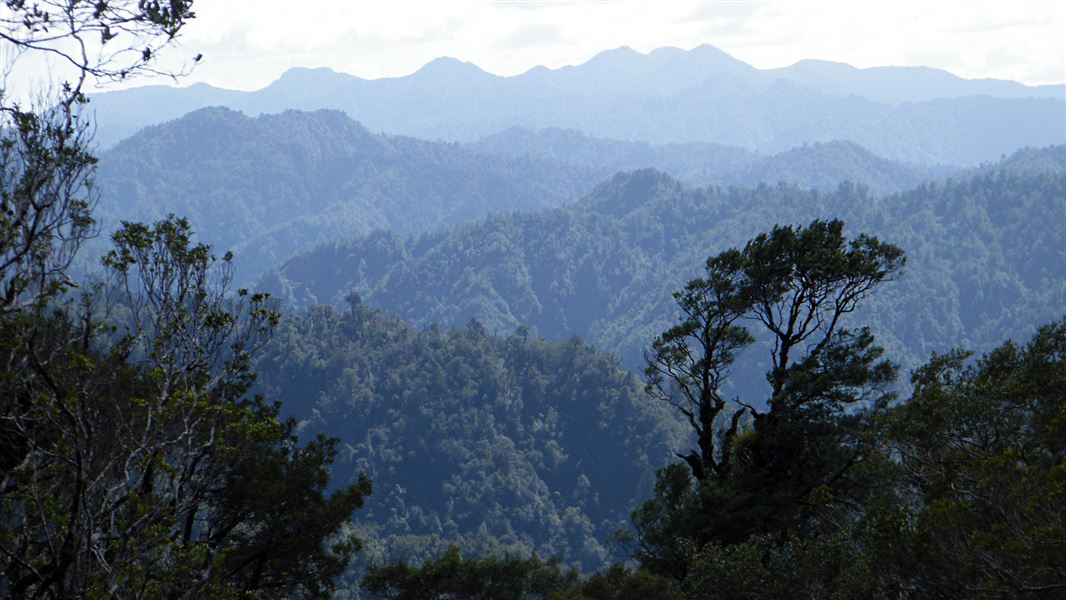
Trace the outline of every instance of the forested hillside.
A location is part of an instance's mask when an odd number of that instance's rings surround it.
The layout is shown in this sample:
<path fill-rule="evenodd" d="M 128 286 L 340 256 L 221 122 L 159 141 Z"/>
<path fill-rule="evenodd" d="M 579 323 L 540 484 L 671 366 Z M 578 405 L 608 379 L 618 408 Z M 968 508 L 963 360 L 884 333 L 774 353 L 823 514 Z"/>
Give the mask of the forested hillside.
<path fill-rule="evenodd" d="M 1022 20 L 980 7 L 765 6 L 761 3 L 512 3 L 391 5 L 335 1 L 300 4 L 134 0 L 7 0 L 0 9 L 0 599 L 238 600 L 978 600 L 1066 599 L 1066 85 L 963 78 L 923 66 L 866 68 L 811 59 L 775 69 L 757 69 L 713 47 L 603 50 L 603 40 L 721 40 L 770 64 L 815 41 L 858 61 L 931 59 L 973 75 L 1060 81 L 1058 13 L 1033 3 Z M 367 80 L 324 69 L 295 68 L 261 91 L 127 86 L 149 74 L 181 81 L 201 65 L 210 80 L 246 87 L 288 65 L 369 65 L 393 76 L 453 49 L 516 74 L 535 59 L 584 64 L 500 77 L 453 58 L 436 58 L 410 75 Z M 214 25 L 187 37 L 200 11 Z"/>
<path fill-rule="evenodd" d="M 466 146 L 486 154 L 517 157 L 528 156 L 552 159 L 569 164 L 603 168 L 613 172 L 651 167 L 669 174 L 685 184 L 700 186 L 733 186 L 752 187 L 762 183 L 794 183 L 800 187 L 830 190 L 847 181 L 864 185 L 877 194 L 903 191 L 928 180 L 949 175 L 958 170 L 949 166 L 927 167 L 892 161 L 877 156 L 854 143 L 841 141 L 807 144 L 770 156 L 761 156 L 740 148 L 698 142 L 656 145 L 646 143 L 594 138 L 576 131 L 553 128 L 536 131 L 515 127 Z"/>
<path fill-rule="evenodd" d="M 625 47 L 603 52 L 583 64 L 555 69 L 537 67 L 515 77 L 500 77 L 452 58 L 437 58 L 409 76 L 369 80 L 324 69 L 292 69 L 264 89 L 246 93 L 200 86 L 178 89 L 158 87 L 118 91 L 94 96 L 91 104 L 99 122 L 99 140 L 108 146 L 148 125 L 178 117 L 196 108 L 219 104 L 251 114 L 327 108 L 342 110 L 371 129 L 429 139 L 473 141 L 517 125 L 533 129 L 552 127 L 576 129 L 593 136 L 658 143 L 713 142 L 771 154 L 808 143 L 848 139 L 885 158 L 924 164 L 976 165 L 1022 147 L 1065 143 L 1063 86 L 1029 87 L 1010 82 L 964 80 L 940 70 L 915 68 L 855 69 L 839 64 L 808 60 L 781 70 L 759 70 L 707 44 L 688 51 L 665 47 L 645 55 Z"/>
<path fill-rule="evenodd" d="M 849 184 L 829 193 L 766 185 L 750 189 L 685 189 L 668 176 L 651 170 L 619 175 L 574 206 L 532 214 L 494 216 L 480 222 L 432 232 L 410 240 L 386 232 L 323 246 L 290 260 L 267 276 L 262 285 L 296 306 L 340 302 L 353 289 L 369 302 L 420 324 L 460 325 L 475 317 L 494 331 L 509 331 L 524 323 L 546 337 L 560 339 L 575 333 L 620 356 L 629 368 L 640 368 L 642 351 L 671 316 L 670 291 L 700 269 L 705 257 L 780 223 L 804 223 L 816 218 L 841 217 L 852 230 L 870 232 L 904 247 L 910 257 L 904 277 L 868 303 L 861 318 L 870 322 L 893 356 L 909 368 L 922 363 L 930 353 L 958 345 L 982 350 L 1010 335 L 1025 335 L 1037 325 L 1054 319 L 1066 304 L 1066 178 L 1055 148 L 1013 157 L 1002 165 L 1013 170 L 991 170 L 963 180 L 929 184 L 882 199 Z"/>
<path fill-rule="evenodd" d="M 198 111 L 175 121 L 147 129 L 101 156 L 97 179 L 101 192 L 96 218 L 107 231 L 116 227 L 120 219 L 151 221 L 172 213 L 186 217 L 202 237 L 216 247 L 234 250 L 239 258 L 239 276 L 245 280 L 312 243 L 385 229 L 403 234 L 421 232 L 441 224 L 473 220 L 495 212 L 528 210 L 559 206 L 586 194 L 605 173 L 545 160 L 487 157 L 453 145 L 371 133 L 338 111 L 290 112 L 253 119 L 227 109 L 211 108 Z"/>
<path fill-rule="evenodd" d="M 324 434 L 341 439 L 340 453 L 333 467 L 333 484 L 356 482 L 363 473 L 375 482 L 362 514 L 359 533 L 367 545 L 367 560 L 421 559 L 435 556 L 449 544 L 459 544 L 471 552 L 486 554 L 503 551 L 563 557 L 587 569 L 601 566 L 614 555 L 608 538 L 627 522 L 629 511 L 651 492 L 655 470 L 667 462 L 685 435 L 678 422 L 662 405 L 646 401 L 640 381 L 606 354 L 576 339 L 550 343 L 523 330 L 503 338 L 474 323 L 448 331 L 431 328 L 420 331 L 353 298 L 345 309 L 319 307 L 284 322 L 258 363 L 260 391 L 282 402 L 285 412 L 298 417 L 304 434 Z"/>
<path fill-rule="evenodd" d="M 915 167 L 878 158 L 854 144 L 837 142 L 800 147 L 775 156 L 757 157 L 741 149 L 705 144 L 659 146 L 588 138 L 574 132 L 548 131 L 530 136 L 515 130 L 470 147 L 371 133 L 338 111 L 297 112 L 251 118 L 223 108 L 209 108 L 143 131 L 102 156 L 97 181 L 101 194 L 96 216 L 106 232 L 115 229 L 121 219 L 151 221 L 172 213 L 187 217 L 195 230 L 215 247 L 236 252 L 238 281 L 251 281 L 269 267 L 328 239 L 347 239 L 381 229 L 403 235 L 422 233 L 442 225 L 468 222 L 496 213 L 524 212 L 570 204 L 621 169 L 659 167 L 687 184 L 750 185 L 783 181 L 810 188 L 833 189 L 842 181 L 854 181 L 876 192 L 899 190 L 947 170 Z"/>

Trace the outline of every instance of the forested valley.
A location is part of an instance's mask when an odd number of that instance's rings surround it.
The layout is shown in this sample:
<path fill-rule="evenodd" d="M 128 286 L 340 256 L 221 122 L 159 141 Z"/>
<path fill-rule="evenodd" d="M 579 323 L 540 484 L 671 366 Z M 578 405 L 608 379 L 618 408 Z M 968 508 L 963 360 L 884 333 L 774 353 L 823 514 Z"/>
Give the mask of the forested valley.
<path fill-rule="evenodd" d="M 508 600 L 1066 598 L 1066 129 L 1066 88 L 963 78 L 928 68 L 856 68 L 820 60 L 761 70 L 713 48 L 605 51 L 583 64 L 499 78 L 455 59 L 436 59 L 409 76 L 368 80 L 324 70 L 293 69 L 262 90 L 150 86 L 97 93 L 90 83 L 192 72 L 160 61 L 195 17 L 191 2 L 6 2 L 0 28 L 8 68 L 40 51 L 64 58 L 71 70 L 38 100 L 25 100 L 5 73 L 0 80 L 0 592 L 4 598 L 274 598 Z"/>

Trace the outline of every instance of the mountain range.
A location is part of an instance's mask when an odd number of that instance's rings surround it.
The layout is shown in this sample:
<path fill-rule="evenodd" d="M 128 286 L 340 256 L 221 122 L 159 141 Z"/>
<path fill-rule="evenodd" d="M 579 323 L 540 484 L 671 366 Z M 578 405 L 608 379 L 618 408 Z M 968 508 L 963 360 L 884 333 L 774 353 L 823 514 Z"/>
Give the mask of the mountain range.
<path fill-rule="evenodd" d="M 737 146 L 766 155 L 809 143 L 848 139 L 886 158 L 924 164 L 972 165 L 995 160 L 1023 146 L 1041 146 L 1066 142 L 1066 93 L 1062 85 L 1029 87 L 1008 81 L 961 79 L 943 71 L 919 67 L 855 68 L 838 63 L 807 60 L 783 69 L 759 70 L 706 44 L 687 51 L 668 47 L 644 54 L 625 47 L 604 52 L 581 65 L 552 69 L 538 67 L 513 77 L 498 77 L 471 64 L 448 58 L 436 59 L 409 76 L 369 80 L 324 69 L 292 69 L 263 89 L 248 92 L 220 89 L 202 83 L 183 88 L 152 86 L 95 94 L 89 106 L 95 113 L 99 143 L 106 148 L 145 126 L 176 118 L 198 108 L 221 105 L 253 115 L 288 110 L 340 109 L 373 131 L 450 141 L 473 141 L 516 126 L 537 130 L 552 127 L 574 129 L 593 136 L 659 144 L 701 142 Z"/>
<path fill-rule="evenodd" d="M 373 133 L 338 110 L 292 111 L 253 118 L 225 108 L 206 108 L 167 123 L 149 127 L 102 154 L 96 180 L 101 192 L 97 218 L 108 232 L 122 220 L 154 221 L 171 212 L 188 218 L 200 237 L 217 248 L 235 251 L 239 281 L 246 282 L 295 253 L 327 240 L 347 239 L 383 229 L 406 235 L 483 218 L 494 213 L 527 212 L 571 204 L 619 171 L 650 167 L 660 169 L 687 185 L 748 186 L 782 182 L 830 192 L 846 180 L 868 187 L 875 194 L 895 192 L 956 171 L 906 164 L 883 159 L 850 142 L 817 143 L 762 157 L 740 148 L 700 143 L 654 146 L 646 143 L 596 139 L 573 131 L 512 129 L 471 144 L 444 143 Z"/>
<path fill-rule="evenodd" d="M 371 133 L 339 111 L 288 112 L 251 118 L 225 108 L 201 109 L 172 122 L 147 128 L 101 155 L 96 181 L 101 193 L 96 217 L 107 232 L 124 220 L 154 221 L 172 213 L 188 218 L 202 240 L 237 254 L 238 275 L 249 277 L 297 252 L 323 240 L 351 237 L 382 229 L 408 234 L 479 218 L 495 212 L 528 210 L 560 206 L 590 191 L 605 175 L 604 171 L 533 158 L 492 157 L 466 150 L 458 145 Z"/>
<path fill-rule="evenodd" d="M 650 167 L 668 173 L 683 183 L 698 186 L 739 186 L 752 187 L 762 183 L 786 182 L 813 189 L 833 189 L 845 180 L 861 184 L 878 194 L 904 191 L 922 182 L 956 173 L 958 169 L 946 166 L 924 166 L 885 159 L 852 142 L 836 140 L 803 145 L 772 155 L 759 155 L 738 147 L 698 142 L 655 145 L 646 143 L 592 137 L 575 130 L 549 128 L 537 131 L 515 127 L 466 145 L 472 150 L 491 155 L 518 157 L 525 156 L 554 160 L 572 165 L 598 168 L 610 173 Z"/>

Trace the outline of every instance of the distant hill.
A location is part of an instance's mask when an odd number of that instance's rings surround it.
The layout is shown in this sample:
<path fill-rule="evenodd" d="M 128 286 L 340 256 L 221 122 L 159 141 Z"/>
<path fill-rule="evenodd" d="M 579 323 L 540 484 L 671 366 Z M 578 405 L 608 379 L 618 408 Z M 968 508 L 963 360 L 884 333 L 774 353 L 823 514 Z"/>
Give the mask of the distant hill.
<path fill-rule="evenodd" d="M 759 155 L 740 147 L 698 142 L 674 144 L 660 144 L 593 137 L 574 129 L 547 128 L 536 131 L 516 126 L 467 144 L 471 150 L 491 155 L 518 157 L 529 156 L 553 159 L 564 163 L 601 168 L 613 172 L 651 167 L 670 173 L 682 181 L 699 185 L 705 185 L 726 174 L 739 171 L 759 160 Z"/>
<path fill-rule="evenodd" d="M 870 321 L 892 357 L 909 367 L 927 360 L 930 353 L 961 345 L 983 351 L 1006 337 L 1027 337 L 1035 326 L 1059 317 L 1066 308 L 1066 165 L 1055 161 L 1062 148 L 1020 152 L 992 170 L 964 179 L 925 184 L 900 194 L 878 199 L 851 185 L 827 194 L 784 185 L 764 185 L 753 188 L 688 190 L 666 175 L 648 170 L 619 175 L 574 206 L 528 214 L 501 215 L 405 240 L 388 232 L 325 245 L 288 261 L 265 277 L 263 287 L 297 305 L 338 302 L 352 289 L 367 301 L 420 324 L 459 325 L 474 317 L 495 331 L 510 331 L 522 323 L 553 339 L 577 333 L 620 355 L 627 366 L 637 368 L 648 342 L 670 322 L 670 293 L 698 272 L 705 258 L 782 223 L 805 224 L 816 218 L 843 218 L 852 234 L 868 232 L 903 247 L 909 255 L 905 278 L 878 291 L 856 321 Z M 746 377 L 751 383 L 762 380 L 757 370 Z"/>
<path fill-rule="evenodd" d="M 629 170 L 650 167 L 668 173 L 684 183 L 699 186 L 715 185 L 725 187 L 736 185 L 751 187 L 761 183 L 786 182 L 813 189 L 834 189 L 843 181 L 859 183 L 879 194 L 903 191 L 928 180 L 948 175 L 959 170 L 946 166 L 935 167 L 915 165 L 884 159 L 851 142 L 835 141 L 805 145 L 770 156 L 761 156 L 740 148 L 706 143 L 697 143 L 652 145 L 647 143 L 594 138 L 578 131 L 553 128 L 536 131 L 515 127 L 467 145 L 472 150 L 492 155 L 517 157 L 529 156 L 555 160 L 574 165 L 602 168 L 610 171 Z"/>
<path fill-rule="evenodd" d="M 292 69 L 266 88 L 251 92 L 236 92 L 199 85 L 186 88 L 138 88 L 94 95 L 90 106 L 97 116 L 99 142 L 107 147 L 144 126 L 175 118 L 195 108 L 219 104 L 251 114 L 329 108 L 342 110 L 371 129 L 429 139 L 473 141 L 517 125 L 535 130 L 550 127 L 575 129 L 594 136 L 660 144 L 698 142 L 722 144 L 770 154 L 807 143 L 841 140 L 853 141 L 885 158 L 924 164 L 977 165 L 1024 146 L 1042 146 L 1066 141 L 1062 118 L 1066 96 L 1063 86 L 1028 87 L 1013 82 L 962 79 L 942 71 L 924 68 L 856 69 L 836 63 L 804 61 L 785 69 L 758 70 L 706 44 L 688 51 L 667 47 L 645 55 L 627 48 L 605 51 L 584 64 L 556 69 L 536 68 L 515 77 L 499 77 L 456 59 L 439 58 L 409 76 L 368 80 L 323 69 Z"/>
<path fill-rule="evenodd" d="M 449 144 L 371 133 L 339 111 L 296 112 L 250 118 L 222 107 L 198 110 L 176 121 L 148 128 L 102 155 L 97 178 L 102 194 L 97 214 L 106 231 L 121 220 L 154 220 L 171 212 L 188 218 L 201 237 L 219 249 L 235 249 L 241 276 L 249 278 L 299 250 L 328 239 L 351 237 L 382 228 L 405 234 L 416 233 L 444 224 L 469 221 L 497 212 L 525 211 L 562 205 L 587 193 L 607 173 L 534 158 L 490 157 Z"/>
<path fill-rule="evenodd" d="M 987 96 L 999 98 L 1015 98 L 1036 97 L 1066 99 L 1066 85 L 1027 86 L 1011 81 L 988 79 L 963 79 L 943 70 L 927 67 L 884 66 L 861 69 L 840 62 L 806 59 L 787 67 L 767 71 L 831 95 L 853 95 L 893 104 L 970 96 Z"/>
<path fill-rule="evenodd" d="M 891 162 L 846 142 L 814 144 L 763 158 L 737 148 L 698 143 L 662 146 L 592 138 L 573 131 L 514 129 L 467 146 L 372 133 L 339 111 L 289 112 L 252 118 L 226 108 L 207 108 L 168 123 L 147 128 L 101 156 L 97 182 L 102 192 L 97 214 L 107 232 L 122 219 L 152 221 L 172 212 L 188 218 L 203 238 L 220 250 L 231 249 L 237 254 L 238 278 L 245 283 L 291 255 L 330 239 L 347 239 L 381 229 L 404 235 L 421 233 L 440 226 L 476 220 L 494 213 L 525 212 L 571 204 L 619 170 L 656 166 L 690 185 L 751 185 L 782 182 L 830 191 L 846 180 L 861 184 L 878 194 L 898 191 L 946 171 Z"/>
<path fill-rule="evenodd" d="M 1005 157 L 997 163 L 990 163 L 982 166 L 974 171 L 979 172 L 995 172 L 999 170 L 1007 170 L 1014 173 L 1027 174 L 1035 174 L 1049 172 L 1061 172 L 1066 171 L 1066 144 L 1044 148 L 1025 148 Z"/>

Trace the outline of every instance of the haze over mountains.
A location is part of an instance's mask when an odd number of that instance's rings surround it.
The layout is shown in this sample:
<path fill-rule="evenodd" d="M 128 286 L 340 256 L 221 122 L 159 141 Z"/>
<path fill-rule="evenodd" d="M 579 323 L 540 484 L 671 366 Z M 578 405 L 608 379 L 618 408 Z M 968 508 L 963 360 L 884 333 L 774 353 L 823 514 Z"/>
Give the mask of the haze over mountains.
<path fill-rule="evenodd" d="M 318 243 L 363 235 L 375 230 L 389 230 L 402 235 L 422 233 L 439 226 L 472 221 L 492 214 L 558 207 L 575 201 L 617 172 L 654 166 L 688 185 L 754 186 L 762 182 L 796 184 L 804 188 L 832 190 L 845 181 L 866 185 L 876 194 L 900 191 L 953 170 L 903 164 L 883 159 L 848 141 L 813 144 L 765 157 L 734 147 L 700 143 L 653 146 L 645 143 L 595 139 L 573 131 L 547 130 L 538 133 L 512 129 L 472 144 L 460 145 L 372 133 L 339 111 L 289 112 L 252 118 L 225 108 L 207 108 L 165 124 L 147 128 L 102 155 L 97 181 L 102 189 L 98 218 L 107 232 L 123 219 L 156 220 L 171 212 L 187 217 L 204 241 L 236 253 L 239 281 L 250 281 L 271 266 Z"/>
<path fill-rule="evenodd" d="M 1045 7 L 860 5 L 725 1 L 665 4 L 518 0 L 470 5 L 355 3 L 196 2 L 121 0 L 8 0 L 0 13 L 0 330 L 0 598 L 186 598 L 346 600 L 878 600 L 1059 598 L 1066 585 L 1066 96 L 1061 15 Z M 805 59 L 784 68 L 757 69 L 713 47 L 606 50 L 583 64 L 501 77 L 453 58 L 438 58 L 407 76 L 368 80 L 322 68 L 294 68 L 260 90 L 153 86 L 82 96 L 92 81 L 181 74 L 181 39 L 222 61 L 203 65 L 224 86 L 280 74 L 279 65 L 370 65 L 384 73 L 414 57 L 458 51 L 499 65 L 569 56 L 611 43 L 722 41 L 769 62 L 805 48 L 862 62 L 928 58 L 968 73 L 1004 73 L 1046 86 L 964 78 L 926 67 L 863 68 Z M 37 77 L 44 92 L 24 101 Z"/>
<path fill-rule="evenodd" d="M 173 122 L 146 129 L 102 155 L 98 178 L 102 191 L 98 217 L 106 231 L 116 227 L 120 219 L 156 220 L 173 213 L 187 217 L 204 241 L 236 252 L 239 274 L 247 278 L 318 241 L 362 235 L 378 228 L 404 233 L 419 233 L 440 225 L 474 220 L 494 212 L 526 210 L 559 206 L 587 193 L 608 172 L 540 159 L 484 156 L 452 144 L 373 134 L 338 111 L 290 112 L 251 118 L 221 107 L 199 110 Z"/>
<path fill-rule="evenodd" d="M 814 189 L 831 189 L 845 181 L 861 184 L 878 194 L 902 191 L 925 181 L 956 172 L 955 168 L 944 166 L 929 167 L 884 159 L 852 142 L 842 141 L 818 142 L 795 147 L 774 155 L 762 156 L 738 147 L 698 142 L 653 145 L 648 143 L 594 138 L 577 131 L 552 128 L 536 131 L 515 127 L 466 145 L 471 149 L 485 154 L 518 157 L 527 156 L 555 160 L 568 164 L 600 168 L 612 172 L 650 167 L 669 173 L 683 183 L 700 186 L 708 185 L 753 187 L 761 183 L 787 182 Z"/>
<path fill-rule="evenodd" d="M 1043 146 L 1066 141 L 1063 119 L 1066 94 L 1062 85 L 1030 87 L 1007 81 L 961 79 L 943 71 L 925 68 L 891 68 L 856 69 L 840 63 L 805 60 L 785 69 L 759 70 L 707 45 L 687 51 L 667 47 L 644 55 L 626 47 L 604 52 L 581 65 L 552 70 L 540 66 L 515 77 L 498 77 L 455 59 L 438 58 L 410 76 L 368 80 L 323 69 L 292 69 L 266 88 L 250 92 L 224 90 L 201 84 L 183 88 L 153 86 L 94 95 L 92 106 L 98 118 L 100 143 L 106 147 L 142 128 L 206 106 L 221 105 L 251 114 L 326 108 L 341 109 L 373 131 L 452 141 L 473 141 L 517 125 L 536 130 L 551 127 L 574 129 L 593 136 L 653 143 L 704 142 L 731 145 L 766 154 L 818 141 L 850 140 L 885 158 L 925 164 L 973 165 L 997 159 L 1023 146 Z"/>
<path fill-rule="evenodd" d="M 348 575 L 357 580 L 368 562 L 431 558 L 453 543 L 480 554 L 537 551 L 592 570 L 617 557 L 610 541 L 686 433 L 675 416 L 643 398 L 638 376 L 648 344 L 675 316 L 671 293 L 699 271 L 706 257 L 779 224 L 841 217 L 852 235 L 865 231 L 902 246 L 909 256 L 906 275 L 871 298 L 855 321 L 869 324 L 903 372 L 956 345 L 984 351 L 1007 336 L 1024 337 L 1066 307 L 1066 157 L 1063 86 L 1026 87 L 1012 82 L 963 80 L 934 69 L 855 69 L 841 64 L 806 60 L 785 69 L 760 71 L 705 45 L 688 52 L 668 48 L 644 55 L 625 49 L 606 52 L 583 65 L 502 78 L 450 59 L 438 59 L 411 76 L 369 81 L 324 70 L 295 69 L 262 91 L 236 92 L 206 86 L 141 88 L 94 97 L 104 143 L 153 122 L 100 154 L 98 220 L 109 231 L 122 219 L 151 221 L 172 213 L 187 217 L 202 241 L 236 253 L 237 282 L 271 292 L 291 315 L 258 364 L 261 390 L 301 421 L 301 434 L 338 436 L 343 449 L 332 473 L 339 484 L 368 472 L 377 486 L 358 526 L 368 551 Z M 768 364 L 748 359 L 728 386 L 729 393 L 760 394 Z"/>

